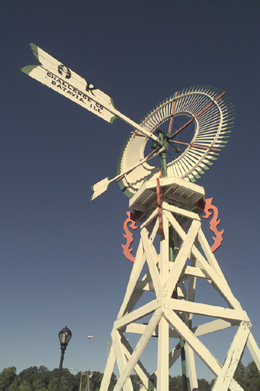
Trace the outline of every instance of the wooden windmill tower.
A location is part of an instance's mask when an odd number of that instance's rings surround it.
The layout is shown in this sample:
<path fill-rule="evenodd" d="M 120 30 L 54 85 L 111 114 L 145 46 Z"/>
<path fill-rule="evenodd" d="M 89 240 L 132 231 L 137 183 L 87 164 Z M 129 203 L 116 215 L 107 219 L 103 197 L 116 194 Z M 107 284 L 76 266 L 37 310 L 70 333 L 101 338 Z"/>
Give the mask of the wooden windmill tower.
<path fill-rule="evenodd" d="M 113 391 L 133 391 L 130 375 L 135 371 L 140 381 L 140 390 L 168 391 L 169 387 L 169 370 L 179 358 L 186 359 L 191 390 L 198 390 L 195 356 L 199 357 L 216 377 L 212 391 L 243 390 L 234 379 L 234 374 L 246 345 L 260 370 L 260 352 L 252 335 L 250 320 L 231 290 L 208 243 L 202 230 L 200 217 L 205 199 L 204 189 L 194 183 L 215 161 L 226 142 L 232 122 L 232 110 L 224 95 L 210 88 L 193 88 L 178 92 L 151 112 L 139 125 L 122 114 L 114 108 L 111 98 L 39 48 L 32 44 L 33 52 L 42 65 L 25 67 L 22 71 L 39 81 L 110 122 L 117 116 L 134 128 L 120 156 L 117 176 L 111 180 L 107 178 L 93 186 L 93 199 L 105 191 L 112 180 L 118 180 L 121 188 L 130 198 L 129 209 L 140 224 L 140 239 L 125 295 L 111 334 L 112 343 L 100 391 L 108 391 L 111 376 L 116 362 L 120 374 Z M 223 363 L 219 362 L 201 340 L 202 335 L 212 336 L 225 329 L 231 329 L 235 333 Z M 202 280 L 225 302 L 222 306 L 196 301 L 196 287 Z M 156 364 L 153 375 L 149 374 L 142 362 L 142 355 L 153 338 L 157 343 Z M 148 161 L 160 156 L 159 167 L 149 165 Z M 149 139 L 153 142 L 153 150 L 145 157 Z M 133 345 L 127 335 L 136 335 L 137 343 Z M 185 380 L 183 386 L 185 391 L 187 384 Z"/>

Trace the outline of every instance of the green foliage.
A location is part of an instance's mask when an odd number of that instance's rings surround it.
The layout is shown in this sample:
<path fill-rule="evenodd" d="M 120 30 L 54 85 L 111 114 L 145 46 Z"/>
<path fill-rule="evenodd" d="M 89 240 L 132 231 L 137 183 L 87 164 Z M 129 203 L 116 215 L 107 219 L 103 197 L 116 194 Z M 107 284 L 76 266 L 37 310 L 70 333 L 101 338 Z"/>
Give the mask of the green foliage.
<path fill-rule="evenodd" d="M 16 374 L 16 367 L 8 367 L 10 368 L 5 368 L 0 375 L 0 391 L 7 391 L 9 387 L 15 379 L 17 375 Z"/>
<path fill-rule="evenodd" d="M 246 390 L 245 372 L 246 370 L 244 366 L 240 360 L 240 363 L 239 363 L 234 376 L 235 380 L 238 382 L 240 386 Z"/>
<path fill-rule="evenodd" d="M 260 373 L 257 368 L 254 362 L 250 362 L 247 367 L 246 369 L 245 376 L 246 385 L 245 390 L 248 391 L 260 391 Z"/>
<path fill-rule="evenodd" d="M 210 391 L 212 387 L 211 386 L 211 385 L 207 380 L 203 379 L 198 379 L 198 389 L 201 391 Z"/>
<path fill-rule="evenodd" d="M 50 371 L 44 366 L 38 367 L 34 366 L 24 370 L 17 375 L 15 367 L 5 368 L 0 375 L 0 391 L 56 391 L 58 375 L 58 368 Z M 239 364 L 235 374 L 235 379 L 245 391 L 260 391 L 260 374 L 254 362 L 250 362 L 245 368 L 242 363 Z M 79 391 L 80 377 L 80 373 L 74 375 L 67 369 L 63 369 L 60 386 L 60 391 Z M 99 391 L 103 374 L 97 371 L 93 371 L 92 377 L 89 379 L 91 391 Z M 169 391 L 183 391 L 182 376 L 170 377 L 169 380 Z M 204 379 L 198 379 L 198 391 L 209 391 L 213 388 L 214 380 L 211 383 Z M 137 375 L 132 375 L 131 378 L 134 391 L 139 391 L 141 383 Z M 109 391 L 113 391 L 117 379 L 113 372 L 109 387 Z M 87 384 L 87 376 L 85 371 L 82 377 L 82 385 L 81 390 L 85 391 Z M 190 391 L 190 387 L 188 385 L 188 391 Z"/>
<path fill-rule="evenodd" d="M 182 376 L 179 376 L 170 378 L 169 383 L 169 390 L 172 391 L 183 391 L 183 381 Z M 190 388 L 189 389 L 190 391 Z"/>

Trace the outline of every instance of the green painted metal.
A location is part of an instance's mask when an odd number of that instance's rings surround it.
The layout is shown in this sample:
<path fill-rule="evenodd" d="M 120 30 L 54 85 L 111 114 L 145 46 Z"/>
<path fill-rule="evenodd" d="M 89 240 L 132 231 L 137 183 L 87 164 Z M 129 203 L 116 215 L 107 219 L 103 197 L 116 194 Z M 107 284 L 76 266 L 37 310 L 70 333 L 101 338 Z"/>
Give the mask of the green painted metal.
<path fill-rule="evenodd" d="M 187 373 L 186 362 L 185 351 L 184 346 L 185 342 L 182 337 L 181 339 L 180 337 L 180 343 L 181 357 L 182 375 L 182 379 L 183 391 L 188 391 L 188 384 Z"/>
<path fill-rule="evenodd" d="M 154 384 L 153 383 L 149 378 L 148 383 L 148 391 L 154 391 Z"/>
<path fill-rule="evenodd" d="M 38 48 L 34 43 L 30 43 L 31 48 L 34 55 L 39 62 Z"/>
<path fill-rule="evenodd" d="M 167 177 L 167 157 L 168 141 L 166 136 L 163 131 L 162 132 L 159 128 L 156 132 L 158 135 L 159 139 L 160 147 L 164 147 L 166 149 L 160 154 L 161 164 L 161 173 L 162 177 Z"/>
<path fill-rule="evenodd" d="M 173 229 L 171 225 L 169 227 L 169 262 L 174 262 L 175 260 L 174 246 Z"/>
<path fill-rule="evenodd" d="M 114 121 L 114 120 L 118 118 L 117 116 L 113 116 L 110 120 L 111 125 Z"/>
<path fill-rule="evenodd" d="M 30 65 L 26 66 L 22 68 L 21 69 L 22 72 L 28 75 L 29 75 L 31 71 L 37 67 L 37 65 Z"/>

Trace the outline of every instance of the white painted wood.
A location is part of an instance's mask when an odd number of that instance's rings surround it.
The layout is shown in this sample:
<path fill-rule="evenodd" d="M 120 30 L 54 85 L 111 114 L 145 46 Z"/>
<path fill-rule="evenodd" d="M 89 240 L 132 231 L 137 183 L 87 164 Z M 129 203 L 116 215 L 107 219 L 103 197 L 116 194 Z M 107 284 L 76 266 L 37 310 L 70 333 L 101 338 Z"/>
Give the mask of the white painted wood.
<path fill-rule="evenodd" d="M 140 360 L 136 363 L 136 364 L 134 368 L 135 371 L 138 376 L 146 388 L 145 387 L 146 391 L 148 388 L 149 374 L 146 370 L 142 364 Z M 122 346 L 124 353 L 128 360 L 129 361 L 133 352 L 133 350 L 125 337 L 123 335 L 122 340 Z"/>
<path fill-rule="evenodd" d="M 112 334 L 111 333 L 114 349 L 116 354 L 118 370 L 119 370 L 120 376 L 117 382 L 118 385 L 119 380 L 122 379 L 122 374 L 126 365 L 127 362 L 122 348 L 121 341 L 121 337 L 119 332 L 115 329 L 113 329 Z M 122 385 L 124 391 L 133 391 L 133 387 L 130 378 L 126 378 L 128 379 L 124 379 L 124 381 Z"/>
<path fill-rule="evenodd" d="M 232 305 L 234 308 L 241 309 L 241 306 L 239 302 L 234 296 L 229 286 L 215 257 L 211 250 L 209 245 L 202 230 L 200 230 L 199 235 L 199 241 L 201 246 L 207 257 L 209 264 L 214 268 L 221 279 L 222 283 L 222 287 L 223 285 L 225 287 L 225 291 L 229 293 L 228 297 L 232 298 Z"/>
<path fill-rule="evenodd" d="M 202 336 L 208 334 L 209 334 L 235 326 L 239 325 L 240 321 L 227 320 L 222 319 L 218 319 L 213 321 L 202 324 L 192 328 L 192 330 L 196 336 Z"/>
<path fill-rule="evenodd" d="M 109 386 L 115 363 L 116 358 L 114 348 L 113 343 L 112 343 L 107 361 L 106 366 L 103 377 L 101 382 L 100 391 L 107 391 Z"/>
<path fill-rule="evenodd" d="M 116 329 L 120 329 L 121 327 L 126 325 L 139 319 L 149 314 L 157 309 L 160 305 L 159 300 L 156 299 L 148 303 L 128 314 L 119 319 L 118 319 L 114 322 L 114 326 Z"/>
<path fill-rule="evenodd" d="M 215 271 L 209 264 L 202 255 L 197 248 L 193 247 L 192 251 L 193 253 L 200 265 L 205 271 L 208 276 L 208 278 L 212 280 L 218 289 L 218 291 L 222 293 L 222 295 L 230 306 L 237 309 L 241 309 L 241 307 L 239 303 L 235 298 L 230 289 L 224 280 L 221 278 L 219 276 Z"/>
<path fill-rule="evenodd" d="M 208 261 L 212 268 L 216 269 L 215 270 L 218 274 L 221 279 L 225 279 L 224 275 L 215 257 L 214 253 L 212 253 L 210 246 L 202 230 L 199 233 L 199 238 L 200 244 L 206 256 Z"/>
<path fill-rule="evenodd" d="M 126 307 L 135 288 L 138 279 L 144 265 L 146 259 L 143 250 L 142 242 L 140 240 L 139 244 L 135 261 L 133 265 L 128 284 L 124 298 L 122 305 L 118 314 L 118 315 L 117 319 L 121 318 L 124 315 Z"/>
<path fill-rule="evenodd" d="M 164 240 L 160 240 L 160 251 L 159 264 L 159 268 L 161 283 L 163 284 L 168 275 L 169 265 L 169 223 L 167 217 L 166 217 L 163 212 L 163 222 Z"/>
<path fill-rule="evenodd" d="M 164 192 L 164 191 L 169 189 L 169 193 L 173 191 L 173 189 L 181 188 L 187 190 L 185 199 L 191 199 L 193 196 L 193 203 L 195 204 L 198 200 L 204 198 L 205 194 L 204 188 L 194 183 L 185 180 L 176 176 L 172 176 L 170 177 L 160 178 L 160 185 Z M 140 203 L 146 205 L 147 195 L 150 190 L 156 189 L 157 185 L 156 179 L 154 178 L 148 181 L 144 182 L 140 189 L 136 191 L 136 192 L 131 198 L 129 202 L 129 206 L 131 210 L 137 210 L 137 204 Z"/>
<path fill-rule="evenodd" d="M 148 234 L 145 228 L 144 227 L 141 231 L 141 236 L 145 252 L 150 273 L 153 281 L 156 294 L 156 296 L 158 296 L 162 286 L 161 279 L 158 270 L 157 266 L 156 268 L 157 255 L 153 245 L 149 242 L 148 238 Z"/>
<path fill-rule="evenodd" d="M 191 250 L 192 254 L 196 260 L 200 263 L 200 265 L 205 271 L 209 279 L 213 280 L 219 291 L 228 303 L 234 308 L 241 308 L 240 304 L 235 298 L 232 293 L 230 289 L 225 282 L 225 280 L 221 279 L 214 269 L 210 266 L 198 249 L 194 244 Z M 186 236 L 185 232 L 175 219 L 169 212 L 165 212 L 170 222 L 180 237 L 185 241 Z M 200 231 L 198 234 L 200 238 Z"/>
<path fill-rule="evenodd" d="M 180 346 L 181 345 L 177 344 L 174 349 L 173 348 L 169 355 L 169 368 L 171 368 L 180 357 Z"/>
<path fill-rule="evenodd" d="M 251 327 L 250 322 L 241 322 L 241 323 L 234 338 L 229 350 L 224 364 L 213 386 L 212 391 L 216 391 L 220 390 L 224 391 L 228 391 L 229 387 L 241 358 L 241 356 L 245 347 Z"/>
<path fill-rule="evenodd" d="M 177 299 L 168 298 L 165 304 L 165 307 L 176 311 L 181 311 L 201 315 L 220 318 L 225 319 L 244 321 L 250 321 L 245 311 L 241 310 L 236 310 L 228 308 L 192 302 L 185 301 L 181 301 Z"/>
<path fill-rule="evenodd" d="M 135 323 L 131 323 L 126 326 L 124 331 L 128 333 L 139 334 L 143 334 L 146 328 L 146 326 L 145 324 Z M 157 332 L 155 330 L 152 336 L 158 336 Z"/>
<path fill-rule="evenodd" d="M 180 250 L 176 258 L 172 268 L 170 272 L 164 285 L 165 292 L 167 292 L 167 296 L 170 297 L 174 290 L 178 281 L 187 259 L 190 255 L 191 249 L 198 233 L 201 224 L 200 221 L 194 220 L 191 225 L 189 232 L 185 238 Z M 169 214 L 166 215 L 169 216 Z"/>
<path fill-rule="evenodd" d="M 178 207 L 177 206 L 169 205 L 168 203 L 164 202 L 162 203 L 162 207 L 164 211 L 168 211 L 175 214 L 186 217 L 192 220 L 196 220 L 200 221 L 198 214 L 186 210 Z"/>
<path fill-rule="evenodd" d="M 158 350 L 157 379 L 157 391 L 164 391 L 169 389 L 169 324 L 167 320 L 166 320 L 163 315 L 160 321 L 158 328 L 159 332 L 158 341 Z"/>
<path fill-rule="evenodd" d="M 155 223 L 152 231 L 150 237 L 150 241 L 153 243 L 154 240 L 158 231 L 159 227 L 159 219 L 158 217 Z"/>
<path fill-rule="evenodd" d="M 248 348 L 251 354 L 258 369 L 260 372 L 260 350 L 251 332 L 250 334 L 247 343 Z"/>
<path fill-rule="evenodd" d="M 179 281 L 177 287 L 177 295 L 179 299 L 186 299 L 187 295 L 187 292 L 185 286 L 183 282 Z"/>
<path fill-rule="evenodd" d="M 220 364 L 212 354 L 192 332 L 178 316 L 173 312 L 169 310 L 165 310 L 164 314 L 170 323 L 177 329 L 179 333 L 183 338 L 192 348 L 196 353 L 208 367 L 217 377 L 220 372 L 222 368 Z M 230 386 L 230 391 L 243 391 L 243 389 L 232 379 Z M 214 390 L 217 391 L 223 391 L 221 390 Z"/>
<path fill-rule="evenodd" d="M 136 287 L 134 288 L 145 291 L 155 292 L 153 283 L 151 282 L 146 282 L 144 285 L 144 282 L 139 280 L 138 282 L 137 280 Z"/>
<path fill-rule="evenodd" d="M 185 349 L 186 359 L 187 360 L 188 374 L 191 390 L 192 391 L 198 390 L 198 384 L 196 368 L 195 361 L 194 353 L 191 347 L 187 344 L 184 345 Z"/>
<path fill-rule="evenodd" d="M 197 277 L 192 276 L 190 279 L 189 283 L 188 292 L 188 301 L 193 302 L 195 301 L 195 292 L 197 281 Z M 192 253 L 190 258 L 191 262 L 191 267 L 196 268 L 197 265 L 196 260 L 193 255 Z M 188 314 L 188 324 L 191 329 L 192 326 L 193 314 Z M 198 247 L 198 239 L 196 239 L 194 243 L 195 246 Z"/>
<path fill-rule="evenodd" d="M 180 281 L 183 281 L 191 277 L 191 276 L 196 277 L 202 278 L 204 279 L 208 279 L 206 274 L 205 271 L 197 267 L 193 267 L 188 265 L 184 268 L 182 275 L 180 277 Z M 172 268 L 172 265 L 171 266 Z"/>
<path fill-rule="evenodd" d="M 125 381 L 130 375 L 140 357 L 144 350 L 147 344 L 162 316 L 162 312 L 160 308 L 158 308 L 154 313 L 148 324 L 144 333 L 141 337 L 131 357 L 126 365 L 124 370 L 114 389 L 114 391 L 121 391 L 122 386 L 123 386 Z"/>
<path fill-rule="evenodd" d="M 150 213 L 152 214 L 149 214 L 148 218 L 144 221 L 140 227 L 140 231 L 144 228 L 146 228 L 153 220 L 158 218 L 158 208 L 155 209 L 155 210 Z"/>

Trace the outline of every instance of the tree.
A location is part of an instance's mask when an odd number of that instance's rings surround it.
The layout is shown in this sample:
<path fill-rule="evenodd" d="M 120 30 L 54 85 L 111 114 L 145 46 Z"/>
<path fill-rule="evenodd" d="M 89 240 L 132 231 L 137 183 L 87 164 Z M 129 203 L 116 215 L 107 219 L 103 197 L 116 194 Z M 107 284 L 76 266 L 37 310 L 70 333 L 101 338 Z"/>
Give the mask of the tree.
<path fill-rule="evenodd" d="M 23 380 L 17 390 L 18 391 L 33 391 L 32 386 L 29 381 L 25 380 L 24 381 Z"/>
<path fill-rule="evenodd" d="M 207 380 L 203 379 L 198 379 L 198 389 L 201 391 L 209 391 L 211 390 L 211 386 L 209 382 Z"/>
<path fill-rule="evenodd" d="M 6 391 L 10 387 L 12 383 L 15 379 L 17 375 L 16 374 L 16 367 L 12 366 L 13 367 L 5 368 L 0 375 L 0 391 Z"/>
<path fill-rule="evenodd" d="M 11 391 L 17 391 L 21 383 L 21 381 L 18 375 L 14 380 L 10 386 L 8 390 Z"/>
<path fill-rule="evenodd" d="M 111 378 L 109 387 L 109 391 L 112 391 L 113 390 L 115 385 L 117 381 L 116 375 L 115 375 L 113 371 Z"/>
<path fill-rule="evenodd" d="M 93 371 L 92 377 L 90 379 L 91 390 L 96 391 L 94 390 L 99 390 L 101 383 L 103 375 L 101 372 L 97 371 Z M 87 376 L 86 377 L 87 379 Z"/>
<path fill-rule="evenodd" d="M 70 391 L 70 390 L 67 379 L 63 376 L 61 378 L 60 387 L 60 391 Z M 48 387 L 47 390 L 48 391 L 56 391 L 57 389 L 57 378 L 53 378 L 50 382 Z"/>
<path fill-rule="evenodd" d="M 257 368 L 255 363 L 252 361 L 247 365 L 245 373 L 245 383 L 246 381 L 245 390 L 248 391 L 260 391 L 260 373 Z"/>
<path fill-rule="evenodd" d="M 170 377 L 169 384 L 169 390 L 172 391 L 182 391 L 183 389 L 182 384 L 183 386 L 182 380 L 182 376 L 178 376 L 176 377 Z"/>
<path fill-rule="evenodd" d="M 234 375 L 235 380 L 239 383 L 240 386 L 245 389 L 246 385 L 245 374 L 245 368 L 241 361 L 240 361 Z"/>

